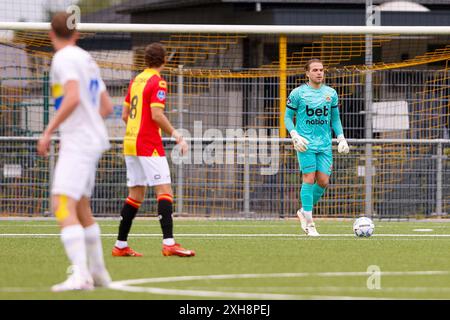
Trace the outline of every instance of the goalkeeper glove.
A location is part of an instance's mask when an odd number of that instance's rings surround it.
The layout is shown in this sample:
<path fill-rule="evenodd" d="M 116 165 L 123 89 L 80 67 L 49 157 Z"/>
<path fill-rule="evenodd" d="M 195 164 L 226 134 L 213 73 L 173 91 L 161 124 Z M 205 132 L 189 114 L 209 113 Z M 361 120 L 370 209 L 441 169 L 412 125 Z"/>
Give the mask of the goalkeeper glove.
<path fill-rule="evenodd" d="M 309 144 L 309 141 L 303 137 L 299 135 L 297 131 L 295 130 L 291 130 L 290 133 L 294 146 L 294 149 L 299 152 L 303 152 L 307 150 L 308 149 L 307 145 Z"/>
<path fill-rule="evenodd" d="M 338 151 L 339 153 L 343 153 L 345 154 L 349 153 L 349 147 L 347 142 L 344 136 L 345 135 L 340 135 L 337 137 L 338 147 Z"/>

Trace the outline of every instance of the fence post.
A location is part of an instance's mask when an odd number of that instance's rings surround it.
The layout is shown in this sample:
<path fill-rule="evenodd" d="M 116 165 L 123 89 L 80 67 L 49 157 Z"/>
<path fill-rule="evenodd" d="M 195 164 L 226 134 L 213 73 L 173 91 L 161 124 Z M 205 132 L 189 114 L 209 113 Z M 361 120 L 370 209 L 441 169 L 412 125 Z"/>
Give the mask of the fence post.
<path fill-rule="evenodd" d="M 248 217 L 250 213 L 250 162 L 249 164 L 250 160 L 249 154 L 250 150 L 249 143 L 246 142 L 248 141 L 244 141 L 244 204 L 243 208 L 245 217 Z"/>
<path fill-rule="evenodd" d="M 436 180 L 436 205 L 435 214 L 437 215 L 441 215 L 442 213 L 442 150 L 443 152 L 442 144 L 440 141 L 437 146 L 437 170 L 436 175 L 437 173 Z"/>
<path fill-rule="evenodd" d="M 284 120 L 286 106 L 287 96 L 287 35 L 280 35 L 279 40 L 279 63 L 280 67 L 279 74 L 279 122 L 280 138 L 286 138 L 286 130 Z"/>
<path fill-rule="evenodd" d="M 43 105 L 44 109 L 43 116 L 43 129 L 41 130 L 44 130 L 47 125 L 49 121 L 49 94 L 50 96 L 49 89 L 49 74 L 48 72 L 44 72 L 43 81 Z"/>
<path fill-rule="evenodd" d="M 55 165 L 55 140 L 51 138 L 50 142 L 49 153 L 49 160 L 48 164 L 49 168 L 49 177 L 48 182 L 49 180 L 48 187 L 48 205 L 49 203 L 48 210 L 49 214 L 51 215 L 53 206 L 52 203 L 51 189 L 53 184 L 54 171 Z"/>
<path fill-rule="evenodd" d="M 177 86 L 177 94 L 178 102 L 177 100 L 178 108 L 178 127 L 179 129 L 183 128 L 183 97 L 184 94 L 183 89 L 183 65 L 178 65 Z M 182 215 L 183 209 L 183 165 L 182 161 L 178 164 L 177 177 L 177 201 L 176 199 L 177 207 L 177 213 Z"/>
<path fill-rule="evenodd" d="M 373 63 L 373 37 L 370 33 L 365 36 L 365 63 L 369 68 L 366 70 L 365 79 L 365 139 L 372 139 L 373 132 L 372 125 L 372 98 L 373 100 L 372 92 L 373 88 L 372 79 L 372 72 L 370 69 Z M 373 182 L 372 143 L 366 143 L 365 152 L 365 215 L 372 218 L 373 212 L 373 200 L 372 195 Z M 373 18 L 373 0 L 366 0 L 366 25 L 369 26 L 374 25 L 375 20 Z"/>

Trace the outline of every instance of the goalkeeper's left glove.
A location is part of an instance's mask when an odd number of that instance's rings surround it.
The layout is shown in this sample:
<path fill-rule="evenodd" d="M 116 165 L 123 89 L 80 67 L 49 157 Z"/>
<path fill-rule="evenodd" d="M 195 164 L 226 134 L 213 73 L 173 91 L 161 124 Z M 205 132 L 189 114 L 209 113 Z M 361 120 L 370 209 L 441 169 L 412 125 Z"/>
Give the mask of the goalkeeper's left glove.
<path fill-rule="evenodd" d="M 347 142 L 343 134 L 337 137 L 338 147 L 338 151 L 339 153 L 343 153 L 345 154 L 349 153 L 349 147 Z"/>

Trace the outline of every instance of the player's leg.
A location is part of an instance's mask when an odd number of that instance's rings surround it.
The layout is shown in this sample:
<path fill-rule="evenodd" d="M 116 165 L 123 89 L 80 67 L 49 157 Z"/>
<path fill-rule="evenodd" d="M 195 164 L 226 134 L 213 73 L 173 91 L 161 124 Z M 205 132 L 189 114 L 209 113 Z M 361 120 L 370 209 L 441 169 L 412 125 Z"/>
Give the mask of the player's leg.
<path fill-rule="evenodd" d="M 302 204 L 302 211 L 310 216 L 309 214 L 312 214 L 313 204 L 313 187 L 315 179 L 316 165 L 316 155 L 314 152 L 307 150 L 306 152 L 297 152 L 299 164 L 301 168 L 302 172 L 302 185 L 300 193 L 300 196 Z M 308 222 L 311 222 L 309 218 L 307 218 Z"/>
<path fill-rule="evenodd" d="M 325 185 L 322 184 L 324 183 L 320 183 L 319 180 L 320 178 L 318 177 L 316 183 L 314 184 L 313 191 L 313 205 L 315 206 L 318 202 L 324 193 L 327 186 L 327 184 Z M 322 173 L 318 172 L 317 173 L 316 175 L 319 176 Z"/>
<path fill-rule="evenodd" d="M 316 165 L 316 154 L 311 151 L 307 151 L 303 152 L 297 152 L 300 167 L 302 171 L 302 185 L 300 195 L 302 207 L 297 213 L 300 220 L 302 229 L 309 235 L 316 235 L 314 224 L 312 217 L 313 203 L 313 188 L 315 179 Z"/>
<path fill-rule="evenodd" d="M 84 230 L 78 219 L 76 210 L 77 206 L 77 200 L 62 194 L 56 194 L 52 196 L 52 203 L 56 218 L 61 229 L 61 239 L 66 253 L 75 271 L 86 275 L 88 271 L 86 249 L 84 238 Z"/>
<path fill-rule="evenodd" d="M 121 219 L 119 224 L 119 228 L 118 235 L 112 254 L 114 256 L 119 256 L 140 257 L 143 255 L 135 251 L 129 247 L 127 239 L 132 226 L 133 221 L 136 216 L 141 205 L 144 200 L 146 191 L 146 186 L 134 186 L 128 188 L 129 192 L 121 211 Z"/>
<path fill-rule="evenodd" d="M 330 152 L 321 152 L 316 154 L 316 158 L 317 170 L 315 177 L 316 183 L 312 186 L 313 207 L 318 201 L 323 194 L 325 189 L 329 182 L 329 177 L 331 173 L 332 168 L 332 164 L 331 149 Z M 314 223 L 312 220 L 312 211 L 310 218 L 308 213 L 304 212 L 305 218 L 311 222 L 307 222 L 306 233 L 311 236 L 319 236 Z"/>
<path fill-rule="evenodd" d="M 54 179 L 52 189 L 52 207 L 61 230 L 61 240 L 71 264 L 71 274 L 66 281 L 52 287 L 52 291 L 81 290 L 88 290 L 93 288 L 93 281 L 88 270 L 84 229 L 78 218 L 77 211 L 77 204 L 83 192 L 83 187 L 87 182 L 89 174 L 86 170 L 86 159 L 76 154 L 68 154 L 61 151 L 55 170 Z"/>
<path fill-rule="evenodd" d="M 121 220 L 119 224 L 118 236 L 114 247 L 112 251 L 112 256 L 142 257 L 142 254 L 135 251 L 129 247 L 127 239 L 134 219 L 145 197 L 147 181 L 144 170 L 138 156 L 126 156 L 125 158 L 127 170 L 127 174 L 128 196 L 125 201 L 121 211 Z"/>
<path fill-rule="evenodd" d="M 329 183 L 329 176 L 325 174 L 320 171 L 317 171 L 316 176 L 316 183 L 314 184 L 313 191 L 313 205 L 315 206 L 323 195 Z"/>
<path fill-rule="evenodd" d="M 323 152 L 317 154 L 317 162 L 316 183 L 314 184 L 313 195 L 314 199 L 313 200 L 313 204 L 316 205 L 324 193 L 326 188 L 329 184 L 329 180 L 332 170 L 332 155 L 331 151 L 327 152 Z"/>
<path fill-rule="evenodd" d="M 173 220 L 172 216 L 173 212 L 173 194 L 172 189 L 170 184 L 163 184 L 154 186 L 157 202 L 157 209 L 158 217 L 163 235 L 163 245 L 174 245 L 175 241 L 173 235 Z"/>
<path fill-rule="evenodd" d="M 88 265 L 89 271 L 93 279 L 95 287 L 106 287 L 111 283 L 111 278 L 105 266 L 101 237 L 101 231 L 99 226 L 94 219 L 90 203 L 90 196 L 91 192 L 89 192 L 89 197 L 87 194 L 81 198 L 77 205 L 77 213 L 81 224 L 84 228 L 84 232 Z M 95 180 L 95 173 L 94 178 Z"/>
<path fill-rule="evenodd" d="M 173 210 L 173 194 L 172 189 L 170 184 L 163 184 L 154 186 L 157 202 L 157 209 L 158 217 L 160 224 L 163 236 L 163 245 L 174 245 L 175 241 L 173 235 L 173 216 L 172 218 Z"/>
<path fill-rule="evenodd" d="M 308 224 L 313 222 L 312 218 L 313 204 L 313 190 L 315 178 L 315 172 L 311 172 L 307 173 L 303 173 L 302 178 L 301 196 L 302 206 L 302 211 L 305 217 L 306 217 L 306 221 Z"/>
<path fill-rule="evenodd" d="M 158 215 L 163 235 L 163 247 L 162 251 L 163 255 L 168 256 L 175 255 L 185 257 L 194 256 L 196 252 L 182 248 L 179 244 L 175 242 L 173 234 L 173 192 L 171 187 L 170 170 L 167 161 L 165 157 L 152 157 L 148 159 L 148 164 L 149 172 L 153 172 L 149 177 L 153 180 L 149 182 L 154 186 L 154 188 L 157 200 L 157 207 Z"/>
<path fill-rule="evenodd" d="M 163 235 L 163 245 L 162 254 L 165 256 L 170 256 L 174 255 L 177 256 L 186 257 L 195 256 L 195 251 L 186 249 L 179 244 L 175 242 L 173 234 L 173 216 L 172 218 L 173 210 L 173 193 L 170 184 L 165 184 L 163 185 L 156 185 L 155 190 L 158 206 L 158 216 L 160 223 Z"/>

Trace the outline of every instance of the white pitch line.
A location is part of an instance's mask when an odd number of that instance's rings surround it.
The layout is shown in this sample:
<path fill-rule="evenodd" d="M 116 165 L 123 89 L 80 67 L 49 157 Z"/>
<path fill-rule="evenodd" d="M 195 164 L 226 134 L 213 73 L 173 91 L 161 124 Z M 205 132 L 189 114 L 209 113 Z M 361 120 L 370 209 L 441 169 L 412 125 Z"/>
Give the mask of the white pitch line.
<path fill-rule="evenodd" d="M 48 288 L 43 287 L 41 288 L 35 288 L 17 287 L 0 287 L 0 293 L 15 293 L 42 292 L 49 292 L 50 290 L 49 286 Z"/>
<path fill-rule="evenodd" d="M 262 294 L 257 293 L 220 291 L 194 290 L 188 290 L 172 289 L 152 287 L 137 287 L 132 285 L 152 283 L 164 283 L 188 281 L 235 279 L 277 278 L 312 277 L 312 276 L 325 277 L 332 277 L 367 276 L 371 274 L 365 272 L 325 272 L 321 273 L 282 273 L 260 274 L 234 274 L 214 275 L 192 276 L 161 277 L 159 278 L 135 279 L 112 282 L 109 288 L 115 290 L 131 292 L 145 292 L 153 294 L 190 296 L 201 297 L 231 298 L 252 299 L 280 299 L 284 300 L 299 299 L 339 299 L 343 300 L 364 299 L 393 299 L 385 297 L 381 298 L 373 297 L 337 296 L 319 295 L 303 295 L 281 294 L 266 293 Z M 439 275 L 449 275 L 450 271 L 421 271 L 399 272 L 380 272 L 380 276 Z"/>
<path fill-rule="evenodd" d="M 344 291 L 357 292 L 363 292 L 367 293 L 368 289 L 364 287 L 348 287 L 326 286 L 302 287 L 288 288 L 290 287 L 275 287 L 254 287 L 250 288 L 254 291 L 256 290 L 266 292 L 273 290 L 278 291 L 290 291 L 315 292 L 319 291 L 340 292 Z M 450 287 L 383 287 L 375 292 L 400 292 L 413 293 L 450 293 Z M 34 287 L 0 287 L 0 293 L 21 293 L 44 292 L 49 292 L 51 287 L 32 288 Z M 222 290 L 233 290 L 235 291 L 245 289 L 249 290 L 249 287 L 231 287 L 215 287 L 218 291 L 213 292 L 218 292 Z M 191 290 L 197 292 L 204 289 L 204 287 L 190 287 L 185 290 Z M 140 290 L 136 290 L 133 292 L 141 292 Z M 115 290 L 117 288 L 110 288 Z M 146 290 L 145 292 L 151 293 Z M 154 293 L 160 293 L 159 291 Z M 280 293 L 275 295 L 281 295 Z M 294 296 L 298 297 L 300 296 L 296 295 Z M 306 296 L 309 298 L 312 296 Z"/>
<path fill-rule="evenodd" d="M 273 273 L 251 274 L 233 274 L 211 275 L 186 276 L 164 277 L 155 278 L 133 279 L 119 281 L 115 281 L 114 284 L 121 285 L 128 285 L 148 283 L 158 283 L 177 282 L 201 280 L 215 280 L 238 279 L 276 278 L 309 277 L 317 276 L 320 277 L 337 277 L 360 276 L 369 276 L 373 273 L 367 272 L 320 272 L 316 273 L 306 272 L 301 273 Z M 382 271 L 378 273 L 381 276 L 424 275 L 449 275 L 450 271 Z"/>
<path fill-rule="evenodd" d="M 259 293 L 220 291 L 215 291 L 187 289 L 172 289 L 152 287 L 136 287 L 135 285 L 150 283 L 164 283 L 188 281 L 240 279 L 275 278 L 314 277 L 343 277 L 362 276 L 366 277 L 371 274 L 364 272 L 322 272 L 320 273 L 282 273 L 260 274 L 231 274 L 219 275 L 185 276 L 165 277 L 116 281 L 111 284 L 109 289 L 130 292 L 144 292 L 152 294 L 169 295 L 224 298 L 288 300 L 295 299 L 329 299 L 338 300 L 373 299 L 377 300 L 384 299 L 398 299 L 400 298 L 376 297 L 346 296 L 280 294 L 272 293 Z M 409 292 L 450 292 L 450 288 L 418 287 L 388 287 L 373 292 L 396 292 L 400 291 Z M 450 271 L 410 271 L 402 272 L 393 271 L 389 272 L 381 272 L 380 276 L 444 275 L 449 275 Z M 324 290 L 337 292 L 346 290 L 351 291 L 366 291 L 369 289 L 357 287 L 322 287 L 302 287 L 296 288 L 296 290 L 311 291 Z M 49 288 L 44 287 L 36 288 L 12 287 L 0 287 L 0 293 L 48 292 Z M 285 290 L 287 289 L 283 287 L 266 287 L 266 291 L 271 289 L 278 288 Z M 262 288 L 258 287 L 253 289 L 261 290 Z M 233 289 L 231 286 L 224 289 Z"/>
<path fill-rule="evenodd" d="M 181 233 L 176 235 L 179 237 L 195 237 L 202 238 L 227 237 L 284 237 L 282 238 L 291 237 L 297 237 L 311 239 L 303 234 L 271 234 L 267 233 L 259 234 L 221 234 L 217 233 L 207 234 L 183 234 Z M 450 234 L 375 234 L 371 236 L 371 238 L 384 237 L 412 237 L 417 238 L 428 237 L 444 237 L 442 238 L 450 237 Z M 0 237 L 59 237 L 61 233 L 0 233 Z M 323 237 L 349 237 L 358 238 L 353 234 L 322 234 L 318 237 L 313 239 L 319 239 Z M 144 234 L 130 234 L 129 237 L 161 237 L 161 233 L 146 233 Z M 118 235 L 115 233 L 113 234 L 102 234 L 103 237 L 115 237 Z"/>
<path fill-rule="evenodd" d="M 302 299 L 325 300 L 370 300 L 374 299 L 379 300 L 380 298 L 366 297 L 344 296 L 306 295 L 276 294 L 265 294 L 241 292 L 206 291 L 190 290 L 170 289 L 147 287 L 122 287 L 110 288 L 112 289 L 130 292 L 144 292 L 153 294 L 187 296 L 215 298 L 228 298 L 273 300 L 298 300 Z M 381 298 L 384 299 L 390 299 L 388 298 Z"/>
<path fill-rule="evenodd" d="M 319 291 L 340 292 L 344 291 L 355 292 L 362 292 L 367 293 L 368 289 L 367 287 L 325 286 L 303 286 L 293 287 L 271 286 L 267 286 L 263 287 L 252 287 L 252 291 L 259 291 L 263 292 L 278 291 L 284 292 L 288 291 L 295 292 L 315 292 Z M 450 293 L 450 287 L 383 287 L 374 291 L 376 292 L 385 292 L 428 293 Z M 225 290 L 233 291 L 244 290 L 248 290 L 250 287 L 235 287 L 225 286 L 223 287 L 215 287 L 218 291 Z M 191 286 L 186 289 L 193 290 L 202 290 L 206 287 L 197 286 L 199 287 Z"/>

